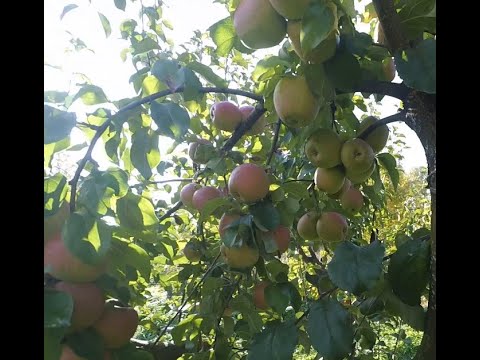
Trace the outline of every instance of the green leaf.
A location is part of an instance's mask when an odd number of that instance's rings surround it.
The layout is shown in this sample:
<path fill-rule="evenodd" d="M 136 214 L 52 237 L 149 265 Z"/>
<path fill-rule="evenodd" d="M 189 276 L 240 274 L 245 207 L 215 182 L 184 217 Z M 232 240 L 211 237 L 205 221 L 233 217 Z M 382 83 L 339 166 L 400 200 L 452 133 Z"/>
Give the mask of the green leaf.
<path fill-rule="evenodd" d="M 126 0 L 114 0 L 115 6 L 119 9 L 123 11 L 125 11 L 126 5 Z"/>
<path fill-rule="evenodd" d="M 81 88 L 73 98 L 72 103 L 80 98 L 85 105 L 94 105 L 109 102 L 105 94 L 101 88 L 97 86 L 88 84 L 81 87 Z"/>
<path fill-rule="evenodd" d="M 117 201 L 116 205 L 117 211 L 117 215 L 120 221 L 120 225 L 129 228 L 140 231 L 144 229 L 158 224 L 158 219 L 155 213 L 153 205 L 148 199 L 129 192 L 129 193 Z"/>
<path fill-rule="evenodd" d="M 335 90 L 329 80 L 325 73 L 323 64 L 307 64 L 305 67 L 305 76 L 312 92 L 316 95 L 321 98 L 326 102 L 332 101 L 335 96 Z"/>
<path fill-rule="evenodd" d="M 298 199 L 306 198 L 308 196 L 308 192 L 307 188 L 309 184 L 308 182 L 300 181 L 290 181 L 292 182 L 285 183 L 281 186 L 285 193 Z M 313 178 L 312 181 L 313 183 Z"/>
<path fill-rule="evenodd" d="M 60 206 L 63 201 L 68 190 L 67 185 L 67 180 L 65 176 L 59 173 L 44 179 L 44 217 L 53 216 L 59 210 Z"/>
<path fill-rule="evenodd" d="M 177 60 L 160 59 L 155 62 L 152 68 L 151 73 L 158 79 L 163 83 L 167 85 L 169 89 L 174 90 L 178 89 L 185 84 L 185 75 L 184 73 L 180 64 Z"/>
<path fill-rule="evenodd" d="M 213 71 L 212 68 L 197 61 L 193 61 L 187 64 L 185 66 L 194 71 L 203 77 L 204 79 L 212 84 L 217 87 L 225 87 L 227 86 L 227 82 Z"/>
<path fill-rule="evenodd" d="M 369 34 L 361 32 L 356 31 L 350 34 L 348 33 L 342 35 L 341 43 L 343 43 L 346 49 L 349 53 L 357 55 L 362 57 L 366 55 L 370 46 L 373 44 L 373 40 Z"/>
<path fill-rule="evenodd" d="M 148 282 L 150 277 L 151 267 L 150 261 L 150 257 L 144 249 L 138 245 L 130 242 L 123 241 L 117 238 L 113 238 L 112 243 L 112 254 L 114 254 L 112 260 L 117 267 L 121 269 L 126 269 L 127 265 L 137 270 L 144 279 Z"/>
<path fill-rule="evenodd" d="M 73 300 L 70 294 L 67 293 L 46 288 L 44 291 L 44 328 L 66 328 L 70 326 L 70 321 L 73 310 Z"/>
<path fill-rule="evenodd" d="M 67 112 L 51 107 L 47 105 L 44 105 L 44 144 L 49 144 L 57 142 L 69 136 L 72 130 L 76 123 L 76 114 L 74 113 Z"/>
<path fill-rule="evenodd" d="M 160 161 L 160 156 L 158 142 L 158 135 L 154 133 L 150 133 L 149 129 L 142 127 L 136 131 L 132 136 L 132 144 L 130 154 L 132 164 L 146 180 L 150 179 L 152 175 L 152 168 L 156 167 Z"/>
<path fill-rule="evenodd" d="M 367 290 L 372 289 L 382 273 L 382 262 L 385 251 L 385 246 L 378 241 L 376 241 L 366 246 L 360 247 L 348 241 L 345 241 L 336 247 L 333 258 L 328 265 L 328 273 L 332 282 L 340 288 L 351 292 L 358 295 Z"/>
<path fill-rule="evenodd" d="M 266 360 L 270 359 L 281 360 L 291 360 L 298 341 L 298 331 L 296 327 L 293 323 L 283 323 L 278 320 L 267 322 L 261 333 L 257 334 L 253 337 L 252 343 L 248 352 L 247 360 Z"/>
<path fill-rule="evenodd" d="M 69 251 L 83 262 L 87 264 L 97 264 L 103 260 L 110 248 L 112 234 L 111 229 L 102 222 L 98 221 L 84 209 L 80 209 L 70 215 L 62 229 L 62 237 L 66 247 Z"/>
<path fill-rule="evenodd" d="M 111 26 L 109 21 L 106 16 L 99 12 L 98 11 L 98 15 L 100 19 L 100 20 L 106 36 L 107 38 L 110 36 L 111 32 Z"/>
<path fill-rule="evenodd" d="M 378 160 L 387 171 L 392 182 L 392 184 L 396 192 L 399 182 L 399 172 L 397 167 L 396 160 L 391 154 L 387 153 L 382 153 L 377 155 Z"/>
<path fill-rule="evenodd" d="M 263 201 L 258 203 L 254 204 L 249 207 L 250 212 L 253 216 L 254 223 L 263 231 L 274 230 L 280 223 L 280 216 L 277 209 L 276 209 L 271 202 Z"/>
<path fill-rule="evenodd" d="M 436 94 L 436 40 L 429 38 L 421 42 L 414 48 L 403 51 L 402 54 L 395 54 L 395 60 L 396 68 L 400 77 L 404 80 L 405 85 L 417 90 L 432 94 Z"/>
<path fill-rule="evenodd" d="M 398 316 L 411 327 L 419 331 L 424 331 L 426 312 L 421 305 L 410 306 L 401 301 L 398 297 L 394 295 L 390 288 L 389 290 L 385 291 L 382 296 L 385 301 L 385 309 L 394 315 Z"/>
<path fill-rule="evenodd" d="M 185 101 L 197 100 L 196 101 L 200 100 L 204 96 L 198 91 L 202 86 L 201 82 L 192 70 L 184 67 L 179 70 L 183 75 L 184 81 L 184 87 L 183 96 Z"/>
<path fill-rule="evenodd" d="M 208 201 L 200 213 L 199 222 L 202 222 L 208 219 L 209 216 L 216 212 L 217 212 L 217 210 L 227 206 L 230 204 L 230 200 L 226 197 L 218 197 L 220 198 L 215 198 Z"/>
<path fill-rule="evenodd" d="M 412 306 L 420 304 L 420 296 L 425 289 L 429 278 L 429 241 L 410 240 L 401 245 L 398 249 L 391 257 L 388 269 L 387 277 L 392 287 L 393 292 L 405 303 Z"/>
<path fill-rule="evenodd" d="M 398 15 L 401 21 L 402 28 L 405 32 L 409 40 L 413 40 L 422 35 L 424 31 L 436 32 L 436 0 L 408 0 L 398 13 Z"/>
<path fill-rule="evenodd" d="M 286 294 L 284 294 L 281 287 L 275 284 L 269 284 L 264 291 L 265 295 L 265 299 L 268 305 L 272 307 L 278 314 L 283 314 L 285 310 L 289 304 L 289 296 Z"/>
<path fill-rule="evenodd" d="M 104 347 L 102 338 L 97 334 L 93 328 L 90 328 L 83 331 L 74 333 L 68 336 L 66 343 L 79 357 L 87 359 L 96 360 L 102 360 L 104 355 Z"/>
<path fill-rule="evenodd" d="M 44 359 L 55 360 L 60 360 L 62 350 L 62 346 L 61 342 L 64 336 L 66 329 L 64 328 L 45 328 L 44 331 Z"/>
<path fill-rule="evenodd" d="M 64 7 L 62 12 L 60 16 L 60 20 L 62 20 L 65 15 L 72 10 L 78 7 L 78 5 L 74 4 L 69 4 Z"/>
<path fill-rule="evenodd" d="M 316 2 L 311 2 L 302 20 L 302 27 L 300 35 L 301 46 L 303 54 L 308 54 L 320 44 L 323 40 L 327 39 L 328 35 L 334 30 L 336 15 L 336 7 L 333 3 L 326 1 L 318 1 Z"/>
<path fill-rule="evenodd" d="M 352 90 L 354 86 L 358 83 L 361 77 L 361 68 L 357 59 L 351 54 L 347 52 L 337 51 L 334 57 L 325 62 L 324 65 L 325 71 L 334 88 L 347 92 Z"/>
<path fill-rule="evenodd" d="M 352 349 L 352 345 L 354 338 L 354 333 L 350 314 L 342 307 L 338 301 L 330 298 L 325 298 L 315 301 L 311 306 L 307 321 L 306 329 L 312 343 L 313 348 L 323 357 L 329 359 L 343 359 Z"/>
<path fill-rule="evenodd" d="M 219 21 L 208 28 L 211 37 L 217 47 L 216 50 L 216 54 L 221 57 L 224 57 L 228 55 L 234 46 L 237 37 L 232 18 L 230 16 L 226 18 Z"/>
<path fill-rule="evenodd" d="M 230 305 L 233 311 L 237 311 L 241 312 L 243 319 L 247 322 L 250 329 L 250 333 L 254 334 L 260 332 L 263 326 L 262 319 L 258 313 L 251 300 L 246 295 L 242 294 L 237 296 L 230 301 Z"/>
<path fill-rule="evenodd" d="M 156 41 L 149 37 L 144 38 L 140 41 L 136 41 L 134 36 L 131 39 L 132 42 L 132 46 L 134 50 L 132 55 L 139 55 L 144 54 L 152 50 L 160 50 L 160 46 L 159 45 Z"/>
<path fill-rule="evenodd" d="M 161 135 L 167 136 L 178 141 L 182 141 L 183 137 L 189 129 L 190 119 L 187 111 L 175 103 L 162 103 L 152 102 L 151 107 L 151 115 L 158 127 L 158 130 Z"/>
<path fill-rule="evenodd" d="M 155 360 L 154 355 L 150 352 L 136 348 L 133 344 L 130 343 L 115 351 L 114 359 L 117 360 Z"/>

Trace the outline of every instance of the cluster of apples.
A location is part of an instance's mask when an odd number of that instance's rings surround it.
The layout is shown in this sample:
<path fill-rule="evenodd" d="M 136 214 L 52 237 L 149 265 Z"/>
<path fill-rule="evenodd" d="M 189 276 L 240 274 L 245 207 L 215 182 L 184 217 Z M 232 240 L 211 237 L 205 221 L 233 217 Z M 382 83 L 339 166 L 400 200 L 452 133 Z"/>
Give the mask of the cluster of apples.
<path fill-rule="evenodd" d="M 326 193 L 329 197 L 339 200 L 342 208 L 348 213 L 352 215 L 360 211 L 364 203 L 362 194 L 355 184 L 363 183 L 371 176 L 376 167 L 375 154 L 384 148 L 388 140 L 389 130 L 385 124 L 375 128 L 363 141 L 359 136 L 369 127 L 379 120 L 375 117 L 371 116 L 364 119 L 361 123 L 356 137 L 343 142 L 337 133 L 329 129 L 317 129 L 308 139 L 304 148 L 307 159 L 317 168 L 314 177 L 314 181 L 317 189 Z M 339 213 L 331 211 L 319 213 L 315 211 L 309 211 L 300 218 L 297 225 L 297 231 L 304 240 L 320 240 L 328 243 L 344 241 L 348 230 L 347 219 Z"/>
<path fill-rule="evenodd" d="M 69 216 L 69 202 L 64 201 L 58 211 L 53 215 L 45 219 L 44 226 L 44 267 L 49 274 L 59 281 L 55 283 L 54 289 L 71 295 L 73 302 L 73 309 L 67 334 L 83 331 L 88 328 L 93 328 L 98 335 L 102 338 L 105 349 L 104 359 L 111 359 L 110 351 L 121 347 L 128 343 L 135 333 L 139 322 L 138 313 L 131 307 L 117 306 L 113 301 L 107 301 L 104 292 L 95 282 L 106 270 L 106 261 L 95 265 L 85 263 L 77 257 L 66 247 L 61 234 L 63 226 Z M 83 360 L 66 343 L 62 349 L 60 360 Z"/>
<path fill-rule="evenodd" d="M 231 174 L 228 183 L 228 191 L 223 191 L 211 186 L 202 186 L 196 183 L 190 183 L 183 188 L 180 193 L 180 197 L 183 204 L 189 208 L 195 209 L 201 212 L 208 201 L 230 194 L 234 198 L 242 204 L 253 204 L 265 198 L 269 192 L 270 182 L 269 178 L 263 167 L 252 163 L 245 163 L 236 167 Z M 258 260 L 260 255 L 258 249 L 244 242 L 241 247 L 228 247 L 222 244 L 220 250 L 225 261 L 231 268 L 241 269 L 253 266 Z M 257 240 L 268 236 L 274 239 L 280 254 L 287 250 L 290 240 L 290 230 L 284 226 L 280 225 L 271 231 L 262 231 L 258 228 L 256 234 Z M 235 221 L 247 214 L 237 211 L 224 213 L 220 219 L 219 224 L 219 232 L 221 239 L 224 239 L 227 228 Z M 194 243 L 188 242 L 183 251 L 185 256 L 191 261 L 200 261 L 201 251 Z"/>

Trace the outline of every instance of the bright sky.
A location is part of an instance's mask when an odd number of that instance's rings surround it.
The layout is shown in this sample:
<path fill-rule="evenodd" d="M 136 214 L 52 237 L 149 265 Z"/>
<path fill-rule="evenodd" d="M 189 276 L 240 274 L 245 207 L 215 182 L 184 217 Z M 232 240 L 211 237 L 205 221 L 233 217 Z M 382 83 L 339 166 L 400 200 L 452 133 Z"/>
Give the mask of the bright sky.
<path fill-rule="evenodd" d="M 127 18 L 135 18 L 140 8 L 140 1 L 132 3 L 128 0 L 126 12 L 116 9 L 113 4 L 113 0 L 93 0 L 91 5 L 88 0 L 49 0 L 44 3 L 44 59 L 46 64 L 61 67 L 61 71 L 46 65 L 44 72 L 44 90 L 53 90 L 68 91 L 72 85 L 84 81 L 77 73 L 83 73 L 96 85 L 102 87 L 108 97 L 113 100 L 136 96 L 128 79 L 135 70 L 129 59 L 124 63 L 120 57 L 121 51 L 129 45 L 127 41 L 121 39 L 118 24 Z M 213 0 L 164 0 L 165 5 L 163 15 L 174 26 L 174 30 L 166 33 L 177 45 L 189 40 L 195 30 L 205 31 L 212 24 L 229 15 L 222 4 L 213 4 Z M 403 151 L 404 156 L 403 167 L 407 170 L 419 166 L 427 166 L 423 149 L 416 135 L 404 123 L 396 123 L 397 128 L 406 136 L 407 149 Z M 385 98 L 380 110 L 383 117 L 393 114 L 397 111 L 398 102 L 391 98 Z M 96 12 L 101 12 L 109 19 L 112 26 L 112 32 L 109 38 L 106 37 Z M 69 42 L 72 37 L 81 39 L 94 53 L 87 51 L 75 52 Z M 60 21 L 60 15 L 65 5 L 75 3 L 80 6 L 73 10 Z M 69 111 L 83 111 L 82 105 L 78 102 Z M 274 54 L 278 51 L 273 48 L 261 52 Z M 143 0 L 145 6 L 151 5 L 152 1 Z M 84 156 L 82 150 L 75 157 Z M 94 151 L 94 158 L 102 155 Z M 362 115 L 360 110 L 356 116 Z M 68 35 L 67 30 L 73 35 Z"/>

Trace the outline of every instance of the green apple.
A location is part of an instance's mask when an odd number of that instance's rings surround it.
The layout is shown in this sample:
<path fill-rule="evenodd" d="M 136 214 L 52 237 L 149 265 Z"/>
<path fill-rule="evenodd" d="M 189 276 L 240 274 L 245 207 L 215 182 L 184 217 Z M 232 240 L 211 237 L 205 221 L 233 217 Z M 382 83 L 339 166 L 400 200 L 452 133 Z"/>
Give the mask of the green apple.
<path fill-rule="evenodd" d="M 374 161 L 375 155 L 372 148 L 368 143 L 361 139 L 357 138 L 346 141 L 341 148 L 341 160 L 347 171 L 354 174 L 359 174 L 364 172 L 369 169 Z"/>
<path fill-rule="evenodd" d="M 317 168 L 314 175 L 314 180 L 315 184 L 318 189 L 327 193 L 328 194 L 333 194 L 338 192 L 343 187 L 345 180 L 345 172 L 341 166 L 337 166 L 337 167 L 325 169 L 326 168 Z"/>
<path fill-rule="evenodd" d="M 322 168 L 331 168 L 341 164 L 340 151 L 341 153 L 342 143 L 337 133 L 330 129 L 321 128 L 315 131 L 308 139 L 305 145 L 304 151 L 307 158 L 314 166 Z"/>
<path fill-rule="evenodd" d="M 385 147 L 388 140 L 389 134 L 389 129 L 387 125 L 381 125 L 373 130 L 366 138 L 365 140 L 371 147 L 374 153 L 378 153 Z M 369 116 L 362 121 L 358 130 L 357 131 L 357 136 L 361 136 L 362 133 L 369 127 L 379 121 L 379 119 L 373 116 Z"/>

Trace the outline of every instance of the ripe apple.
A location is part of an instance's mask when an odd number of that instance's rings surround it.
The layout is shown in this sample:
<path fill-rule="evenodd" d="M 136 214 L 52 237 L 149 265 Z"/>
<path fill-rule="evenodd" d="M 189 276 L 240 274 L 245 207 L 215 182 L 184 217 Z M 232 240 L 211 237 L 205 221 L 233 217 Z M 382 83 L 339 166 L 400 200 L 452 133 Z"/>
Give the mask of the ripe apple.
<path fill-rule="evenodd" d="M 299 128 L 311 124 L 318 114 L 320 107 L 318 100 L 314 97 L 304 76 L 296 76 L 288 75 L 280 80 L 277 84 L 274 90 L 274 106 L 278 116 L 287 125 L 295 128 Z"/>
<path fill-rule="evenodd" d="M 214 151 L 213 145 L 209 141 L 205 139 L 199 138 L 189 144 L 189 148 L 188 153 L 193 162 L 199 164 L 205 164 L 209 161 L 211 157 L 207 156 L 209 152 Z"/>
<path fill-rule="evenodd" d="M 103 262 L 93 265 L 84 263 L 67 249 L 59 232 L 55 237 L 46 244 L 44 248 L 44 266 L 49 268 L 49 274 L 58 279 L 61 280 L 80 283 L 83 282 L 92 282 L 105 272 L 106 264 Z"/>
<path fill-rule="evenodd" d="M 320 214 L 315 211 L 309 211 L 302 216 L 299 220 L 297 224 L 297 229 L 299 236 L 306 240 L 314 240 L 318 239 L 318 233 L 317 235 L 316 225 L 319 218 Z"/>
<path fill-rule="evenodd" d="M 346 235 L 348 230 L 348 225 L 346 220 L 341 214 L 334 212 L 323 212 L 317 222 L 316 228 L 319 239 L 326 242 L 339 242 L 345 240 Z"/>
<path fill-rule="evenodd" d="M 364 203 L 363 194 L 356 188 L 352 186 L 340 196 L 340 203 L 343 209 L 349 213 L 354 214 L 360 211 Z"/>
<path fill-rule="evenodd" d="M 341 164 L 340 151 L 341 153 L 342 143 L 337 133 L 330 129 L 326 129 L 322 128 L 315 131 L 308 139 L 305 145 L 304 150 L 305 154 L 308 159 L 314 166 L 322 168 L 331 168 Z"/>
<path fill-rule="evenodd" d="M 190 183 L 185 186 L 182 189 L 180 193 L 180 198 L 182 202 L 185 206 L 189 208 L 193 208 L 193 201 L 192 203 L 193 194 L 202 187 L 200 184 L 196 183 Z"/>
<path fill-rule="evenodd" d="M 59 360 L 87 360 L 87 359 L 76 354 L 71 348 L 71 347 L 65 344 L 62 347 L 62 351 Z"/>
<path fill-rule="evenodd" d="M 44 245 L 50 240 L 57 234 L 61 232 L 64 224 L 70 215 L 70 210 L 68 201 L 63 201 L 56 213 L 50 216 L 44 218 Z"/>
<path fill-rule="evenodd" d="M 266 172 L 261 166 L 251 163 L 245 163 L 236 167 L 232 172 L 228 182 L 228 187 L 232 196 L 241 201 L 248 203 L 254 203 L 264 198 L 269 192 L 270 181 Z"/>
<path fill-rule="evenodd" d="M 294 20 L 302 18 L 311 1 L 312 0 L 298 0 L 294 1 L 290 0 L 270 0 L 270 2 L 273 7 L 278 13 L 284 17 L 289 20 Z"/>
<path fill-rule="evenodd" d="M 248 48 L 255 49 L 268 48 L 277 45 L 282 41 L 286 34 L 287 22 L 281 15 L 277 13 L 268 0 L 241 0 L 234 14 L 233 20 L 233 24 L 237 35 Z"/>
<path fill-rule="evenodd" d="M 135 333 L 139 322 L 138 314 L 135 309 L 128 307 L 113 306 L 111 303 L 106 303 L 102 315 L 93 326 L 96 332 L 102 337 L 105 347 L 109 349 L 116 349 L 121 347 L 128 343 Z"/>
<path fill-rule="evenodd" d="M 341 149 L 341 160 L 347 171 L 355 174 L 359 174 L 364 172 L 369 169 L 374 161 L 375 155 L 370 145 L 363 140 L 358 138 L 354 138 L 346 141 L 343 145 Z"/>
<path fill-rule="evenodd" d="M 328 194 L 332 194 L 337 193 L 341 189 L 344 184 L 345 178 L 345 173 L 341 165 L 336 167 L 327 169 L 321 168 L 317 168 L 314 175 L 314 181 L 316 186 L 320 191 L 324 191 Z"/>
<path fill-rule="evenodd" d="M 366 137 L 365 141 L 371 146 L 372 150 L 376 153 L 380 152 L 386 145 L 389 135 L 389 129 L 387 125 L 383 125 L 376 128 Z M 357 131 L 357 136 L 359 136 L 369 127 L 375 123 L 379 121 L 379 119 L 373 116 L 369 116 L 362 121 L 358 130 Z"/>
<path fill-rule="evenodd" d="M 253 291 L 253 301 L 255 306 L 260 309 L 264 310 L 269 308 L 265 298 L 265 288 L 271 284 L 269 281 L 261 281 L 256 284 L 255 285 Z"/>
<path fill-rule="evenodd" d="M 346 177 L 350 180 L 352 184 L 357 184 L 362 183 L 368 179 L 372 174 L 374 171 L 376 167 L 376 163 L 374 162 L 370 167 L 370 168 L 365 171 L 361 173 L 354 173 L 350 171 L 347 168 L 346 172 Z"/>
<path fill-rule="evenodd" d="M 102 290 L 93 283 L 72 283 L 61 281 L 54 285 L 57 290 L 62 291 L 71 295 L 73 300 L 73 312 L 71 318 L 70 330 L 74 331 L 87 328 L 97 321 L 100 317 L 104 309 L 105 298 Z"/>
<path fill-rule="evenodd" d="M 302 61 L 307 63 L 310 62 L 316 64 L 322 63 L 328 60 L 334 56 L 340 39 L 336 30 L 331 32 L 324 41 L 323 41 L 308 54 L 305 55 L 301 47 L 300 35 L 302 26 L 302 20 L 297 21 L 288 21 L 287 30 L 288 36 L 294 50 Z"/>
<path fill-rule="evenodd" d="M 226 213 L 224 214 L 223 214 L 219 222 L 219 233 L 221 238 L 223 239 L 225 235 L 226 229 L 231 223 L 237 220 L 241 217 L 241 215 L 237 213 Z"/>
<path fill-rule="evenodd" d="M 266 121 L 265 114 L 262 114 L 262 115 L 246 133 L 248 135 L 257 135 L 262 133 L 266 124 Z M 239 109 L 242 114 L 242 122 L 246 122 L 247 119 L 250 114 L 254 111 L 255 107 L 250 105 L 244 105 L 239 108 Z"/>
<path fill-rule="evenodd" d="M 216 102 L 210 109 L 210 114 L 213 124 L 217 129 L 232 132 L 238 127 L 242 120 L 242 114 L 239 109 L 237 105 L 227 101 Z"/>
<path fill-rule="evenodd" d="M 341 195 L 351 187 L 351 182 L 346 176 L 344 184 L 341 189 L 337 192 L 333 194 L 328 194 L 329 197 L 333 199 L 339 199 Z"/>
<path fill-rule="evenodd" d="M 195 191 L 192 197 L 192 204 L 194 208 L 200 211 L 202 211 L 207 202 L 216 198 L 222 197 L 222 193 L 217 188 L 210 186 L 205 186 Z"/>
<path fill-rule="evenodd" d="M 233 268 L 240 269 L 248 268 L 254 265 L 258 261 L 259 257 L 259 253 L 258 249 L 250 247 L 245 244 L 240 247 L 228 247 L 222 244 L 220 248 L 221 253 L 224 259 L 226 264 Z"/>
<path fill-rule="evenodd" d="M 274 241 L 277 246 L 279 253 L 282 254 L 288 249 L 291 238 L 290 235 L 290 230 L 286 227 L 282 225 L 279 225 L 278 227 L 273 230 L 266 233 L 272 237 Z"/>
<path fill-rule="evenodd" d="M 183 249 L 183 252 L 186 258 L 191 262 L 198 262 L 201 258 L 201 252 L 198 246 L 192 242 L 188 242 Z"/>

